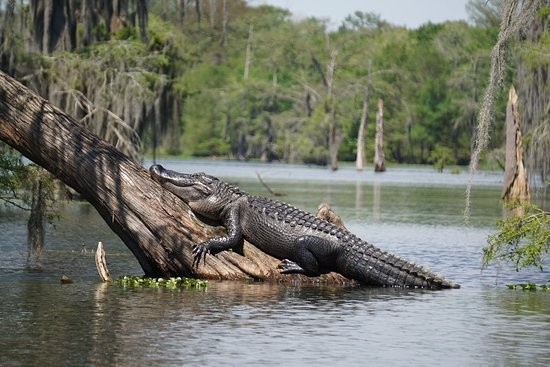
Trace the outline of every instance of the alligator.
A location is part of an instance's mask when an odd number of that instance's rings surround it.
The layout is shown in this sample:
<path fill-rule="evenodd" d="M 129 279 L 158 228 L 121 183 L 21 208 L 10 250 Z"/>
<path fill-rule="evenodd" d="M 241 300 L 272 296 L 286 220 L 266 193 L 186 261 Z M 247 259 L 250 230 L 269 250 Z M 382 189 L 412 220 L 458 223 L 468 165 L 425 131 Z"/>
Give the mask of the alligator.
<path fill-rule="evenodd" d="M 225 250 L 239 248 L 244 238 L 262 251 L 280 260 L 279 271 L 284 274 L 296 273 L 314 276 L 334 271 L 365 285 L 374 286 L 421 288 L 459 288 L 460 285 L 448 280 L 426 268 L 384 251 L 361 239 L 346 229 L 335 225 L 286 203 L 263 197 L 249 195 L 235 187 L 204 173 L 185 174 L 163 168 L 161 165 L 152 165 L 149 170 L 152 179 L 187 203 L 193 212 L 202 217 L 223 224 L 227 230 L 226 236 L 212 238 L 193 246 L 194 267 L 205 261 L 207 254 L 215 254 Z"/>

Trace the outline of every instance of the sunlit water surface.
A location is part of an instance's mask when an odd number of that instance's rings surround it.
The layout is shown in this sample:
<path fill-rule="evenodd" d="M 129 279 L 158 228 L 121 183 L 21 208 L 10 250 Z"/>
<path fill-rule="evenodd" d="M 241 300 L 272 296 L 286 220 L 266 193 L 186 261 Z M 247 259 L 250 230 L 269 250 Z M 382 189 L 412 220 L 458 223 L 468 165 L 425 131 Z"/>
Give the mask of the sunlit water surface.
<path fill-rule="evenodd" d="M 255 176 L 258 172 L 273 190 L 285 194 L 280 199 L 313 212 L 321 201 L 329 202 L 354 233 L 382 248 L 429 267 L 462 284 L 459 290 L 438 291 L 332 286 L 295 286 L 249 282 L 210 281 L 206 290 L 127 289 L 98 282 L 93 251 L 98 241 L 105 243 L 110 271 L 115 276 L 142 273 L 136 260 L 88 204 L 70 203 L 63 207 L 61 220 L 48 228 L 47 243 L 39 262 L 27 263 L 26 236 L 26 213 L 4 208 L 0 212 L 0 366 L 178 366 L 185 365 L 218 366 L 271 365 L 306 366 L 324 364 L 332 366 L 426 366 L 542 366 L 550 364 L 550 292 L 529 292 L 506 289 L 505 284 L 530 280 L 546 284 L 550 279 L 550 274 L 536 270 L 517 272 L 508 265 L 493 266 L 480 271 L 481 249 L 496 220 L 502 216 L 499 173 L 486 173 L 475 176 L 469 225 L 464 224 L 464 193 L 467 174 L 437 173 L 428 168 L 391 168 L 384 174 L 358 173 L 351 167 L 344 167 L 337 172 L 312 167 L 205 161 L 174 161 L 161 161 L 168 168 L 186 172 L 203 171 L 223 178 L 252 194 L 267 194 Z M 64 274 L 72 278 L 75 283 L 62 285 L 59 278 Z M 541 205 L 548 205 L 548 200 L 540 196 Z"/>

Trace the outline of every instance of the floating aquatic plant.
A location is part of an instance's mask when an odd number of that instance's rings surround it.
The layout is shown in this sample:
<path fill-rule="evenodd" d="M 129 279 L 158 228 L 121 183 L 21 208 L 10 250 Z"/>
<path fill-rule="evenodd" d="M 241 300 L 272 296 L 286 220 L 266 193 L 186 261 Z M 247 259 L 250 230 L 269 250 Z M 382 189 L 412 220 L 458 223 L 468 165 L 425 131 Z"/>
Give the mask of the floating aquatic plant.
<path fill-rule="evenodd" d="M 550 291 L 550 284 L 546 284 L 538 285 L 532 282 L 527 282 L 529 283 L 508 284 L 507 283 L 507 287 L 510 289 L 522 289 L 526 291 L 534 291 L 539 290 L 546 291 Z"/>
<path fill-rule="evenodd" d="M 207 288 L 208 281 L 204 280 L 184 277 L 157 278 L 153 278 L 141 276 L 130 276 L 126 275 L 116 279 L 115 284 L 125 287 L 169 288 L 173 289 L 178 288 Z"/>

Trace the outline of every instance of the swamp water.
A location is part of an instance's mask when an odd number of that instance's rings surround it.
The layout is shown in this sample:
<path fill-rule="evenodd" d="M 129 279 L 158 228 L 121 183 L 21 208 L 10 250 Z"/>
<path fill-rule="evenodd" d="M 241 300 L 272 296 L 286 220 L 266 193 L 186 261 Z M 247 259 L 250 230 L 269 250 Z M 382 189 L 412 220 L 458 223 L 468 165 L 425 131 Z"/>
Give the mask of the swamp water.
<path fill-rule="evenodd" d="M 343 167 L 336 172 L 302 166 L 247 164 L 231 162 L 169 160 L 158 162 L 171 169 L 188 172 L 203 171 L 218 176 L 252 194 L 267 194 L 255 176 L 257 171 L 273 190 L 286 194 L 280 199 L 313 212 L 321 201 L 328 202 L 354 233 L 380 247 L 426 266 L 461 284 L 462 289 L 439 291 L 333 286 L 296 286 L 251 282 L 210 281 L 206 289 L 129 289 L 100 283 L 95 267 L 93 250 L 100 240 L 106 247 L 108 265 L 113 276 L 142 273 L 137 261 L 88 204 L 70 203 L 64 206 L 61 220 L 48 229 L 45 248 L 39 263 L 30 267 L 26 263 L 26 214 L 4 208 L 0 212 L 0 366 L 222 366 L 273 365 L 304 366 L 324 364 L 332 366 L 400 365 L 415 366 L 550 366 L 550 292 L 510 290 L 504 284 L 531 281 L 545 283 L 550 280 L 550 273 L 536 270 L 517 272 L 504 264 L 480 271 L 481 249 L 503 211 L 499 199 L 501 174 L 480 173 L 474 181 L 470 226 L 463 225 L 464 192 L 468 174 L 439 174 L 428 168 L 390 167 L 387 173 L 357 172 L 351 167 Z M 64 273 L 75 283 L 62 285 L 59 280 Z"/>

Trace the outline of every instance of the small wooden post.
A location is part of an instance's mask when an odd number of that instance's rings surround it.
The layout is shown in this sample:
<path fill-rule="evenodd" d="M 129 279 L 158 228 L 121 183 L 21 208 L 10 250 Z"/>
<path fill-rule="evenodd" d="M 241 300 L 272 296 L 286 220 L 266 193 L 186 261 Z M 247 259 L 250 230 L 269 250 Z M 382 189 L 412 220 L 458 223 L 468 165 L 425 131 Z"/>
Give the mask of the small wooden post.
<path fill-rule="evenodd" d="M 528 179 L 528 174 L 523 162 L 522 132 L 521 134 L 519 115 L 517 107 L 517 102 L 518 98 L 514 86 L 510 86 L 509 97 L 506 109 L 506 149 L 505 153 L 506 157 L 504 179 L 502 197 L 505 200 L 512 200 L 516 199 L 524 201 L 528 201 L 530 197 Z"/>
<path fill-rule="evenodd" d="M 96 266 L 101 279 L 104 282 L 108 282 L 112 281 L 112 279 L 108 270 L 105 258 L 105 251 L 104 251 L 102 242 L 98 242 L 98 244 L 95 256 Z"/>
<path fill-rule="evenodd" d="M 328 203 L 321 203 L 318 207 L 315 216 L 318 218 L 328 221 L 328 222 L 333 224 L 340 228 L 347 229 L 341 217 L 334 212 Z"/>

